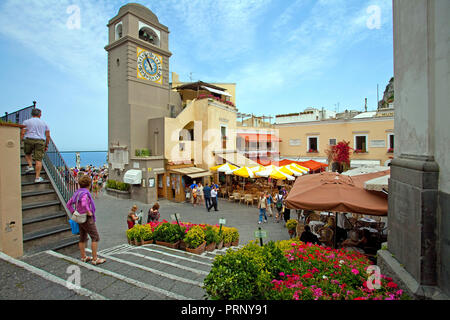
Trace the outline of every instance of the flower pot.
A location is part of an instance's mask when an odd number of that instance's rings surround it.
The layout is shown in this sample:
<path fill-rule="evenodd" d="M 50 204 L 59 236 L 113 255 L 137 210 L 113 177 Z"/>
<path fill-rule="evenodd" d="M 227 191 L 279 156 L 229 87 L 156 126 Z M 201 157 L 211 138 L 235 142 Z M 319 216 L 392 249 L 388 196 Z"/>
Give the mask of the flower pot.
<path fill-rule="evenodd" d="M 231 245 L 234 246 L 238 246 L 239 242 L 239 239 L 237 239 L 237 240 L 232 242 Z"/>
<path fill-rule="evenodd" d="M 214 242 L 210 243 L 210 244 L 206 246 L 205 251 L 209 251 L 210 252 L 215 250 L 216 249 L 216 245 L 218 245 Z"/>
<path fill-rule="evenodd" d="M 186 250 L 186 242 L 185 244 L 184 240 L 180 240 L 179 247 L 180 250 Z"/>
<path fill-rule="evenodd" d="M 141 240 L 141 245 L 153 244 L 153 238 L 152 240 L 148 240 L 148 241 Z"/>
<path fill-rule="evenodd" d="M 224 243 L 224 247 L 230 247 L 231 246 L 231 242 L 227 243 Z"/>
<path fill-rule="evenodd" d="M 192 253 L 196 254 L 200 254 L 204 252 L 206 247 L 206 241 L 204 241 L 203 244 L 202 244 L 198 247 L 194 249 L 189 249 L 191 248 L 186 247 L 186 251 Z"/>
<path fill-rule="evenodd" d="M 127 237 L 128 244 L 131 245 L 133 244 L 133 240 L 132 240 L 128 238 Z"/>
<path fill-rule="evenodd" d="M 223 245 L 223 240 L 221 241 L 220 242 L 216 244 L 216 248 L 219 250 L 222 249 Z"/>
<path fill-rule="evenodd" d="M 176 249 L 178 249 L 179 248 L 180 240 L 174 243 L 163 242 L 161 241 L 156 240 L 156 244 L 159 245 L 165 246 L 169 248 Z"/>

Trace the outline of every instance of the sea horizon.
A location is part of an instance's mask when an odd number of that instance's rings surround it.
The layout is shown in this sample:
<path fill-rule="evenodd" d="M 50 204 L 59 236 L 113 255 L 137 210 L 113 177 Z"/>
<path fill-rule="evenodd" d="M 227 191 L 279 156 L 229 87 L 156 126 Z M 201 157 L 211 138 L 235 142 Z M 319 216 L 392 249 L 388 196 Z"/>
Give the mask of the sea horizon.
<path fill-rule="evenodd" d="M 60 151 L 60 153 L 69 168 L 76 168 L 76 152 L 80 153 L 80 166 L 83 167 L 90 165 L 98 168 L 102 166 L 107 165 L 107 151 Z"/>

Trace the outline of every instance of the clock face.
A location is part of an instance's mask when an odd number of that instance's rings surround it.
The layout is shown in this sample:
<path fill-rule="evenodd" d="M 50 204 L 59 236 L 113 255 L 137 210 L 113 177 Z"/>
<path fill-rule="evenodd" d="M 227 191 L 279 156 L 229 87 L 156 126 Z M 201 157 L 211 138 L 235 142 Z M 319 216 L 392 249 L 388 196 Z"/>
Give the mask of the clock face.
<path fill-rule="evenodd" d="M 138 48 L 137 53 L 137 74 L 138 78 L 147 80 L 162 84 L 162 57 L 147 50 Z"/>

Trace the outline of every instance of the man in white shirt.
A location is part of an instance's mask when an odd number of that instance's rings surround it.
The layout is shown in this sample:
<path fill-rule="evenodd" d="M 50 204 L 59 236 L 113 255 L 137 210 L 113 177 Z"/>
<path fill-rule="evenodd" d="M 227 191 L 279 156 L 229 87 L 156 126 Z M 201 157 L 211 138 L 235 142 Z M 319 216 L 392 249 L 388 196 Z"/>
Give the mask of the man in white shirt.
<path fill-rule="evenodd" d="M 33 170 L 32 160 L 35 160 L 35 182 L 39 183 L 39 182 L 45 181 L 39 176 L 42 168 L 42 160 L 46 151 L 47 151 L 50 138 L 50 131 L 48 125 L 40 119 L 41 115 L 41 110 L 36 108 L 31 111 L 32 118 L 24 121 L 25 128 L 21 129 L 21 139 L 24 143 L 24 148 L 25 158 L 28 164 L 28 166 L 25 172 L 32 172 Z"/>
<path fill-rule="evenodd" d="M 213 206 L 216 212 L 217 210 L 218 212 L 217 205 L 217 188 L 215 187 L 214 186 L 211 190 L 211 204 L 208 208 L 208 213 Z"/>

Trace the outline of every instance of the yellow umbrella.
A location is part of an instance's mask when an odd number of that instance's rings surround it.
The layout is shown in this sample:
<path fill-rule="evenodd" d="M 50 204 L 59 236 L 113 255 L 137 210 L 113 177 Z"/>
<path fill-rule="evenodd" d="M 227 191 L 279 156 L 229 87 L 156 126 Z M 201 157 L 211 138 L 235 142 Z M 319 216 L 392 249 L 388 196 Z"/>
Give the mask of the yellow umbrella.
<path fill-rule="evenodd" d="M 210 170 L 215 171 L 222 172 L 226 174 L 231 174 L 232 171 L 237 169 L 239 168 L 235 166 L 228 163 L 227 163 L 214 167 L 210 168 Z"/>
<path fill-rule="evenodd" d="M 253 178 L 255 177 L 255 173 L 248 167 L 243 167 L 232 171 L 233 174 L 239 176 L 246 178 Z"/>
<path fill-rule="evenodd" d="M 294 171 L 288 167 L 287 166 L 283 166 L 279 168 L 279 172 L 280 171 L 289 175 L 293 175 L 294 173 Z"/>
<path fill-rule="evenodd" d="M 299 165 L 295 163 L 291 163 L 289 166 L 293 168 L 298 169 L 303 172 L 306 173 L 307 173 L 311 170 L 310 169 L 303 166 Z"/>
<path fill-rule="evenodd" d="M 253 167 L 250 168 L 251 171 L 255 173 L 261 171 L 265 170 L 265 167 L 260 165 L 259 166 Z"/>

